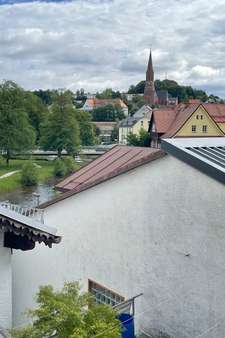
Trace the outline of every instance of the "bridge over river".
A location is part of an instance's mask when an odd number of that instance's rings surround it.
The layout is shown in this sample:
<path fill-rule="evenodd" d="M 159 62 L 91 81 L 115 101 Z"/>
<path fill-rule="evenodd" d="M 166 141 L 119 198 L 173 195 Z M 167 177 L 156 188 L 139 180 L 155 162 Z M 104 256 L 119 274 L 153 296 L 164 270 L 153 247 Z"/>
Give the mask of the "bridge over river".
<path fill-rule="evenodd" d="M 101 145 L 85 147 L 82 147 L 80 151 L 79 150 L 79 155 L 90 156 L 96 156 L 104 154 L 107 150 L 111 149 L 111 148 L 116 145 L 112 144 L 114 145 Z M 24 155 L 31 154 L 35 156 L 57 156 L 57 151 L 52 151 L 50 150 L 46 151 L 39 149 L 37 149 L 30 152 L 23 153 L 21 154 L 20 152 L 20 155 Z M 64 149 L 62 152 L 62 156 L 66 156 L 67 154 L 67 153 Z"/>

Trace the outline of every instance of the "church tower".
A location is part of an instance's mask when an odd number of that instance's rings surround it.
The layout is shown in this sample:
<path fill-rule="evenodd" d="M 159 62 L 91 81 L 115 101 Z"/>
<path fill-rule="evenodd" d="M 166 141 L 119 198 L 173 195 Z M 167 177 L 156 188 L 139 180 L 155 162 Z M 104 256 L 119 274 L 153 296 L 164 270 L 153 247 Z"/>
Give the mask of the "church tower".
<path fill-rule="evenodd" d="M 144 98 L 147 104 L 152 105 L 156 103 L 157 101 L 157 95 L 155 90 L 154 81 L 154 73 L 152 59 L 152 54 L 150 49 L 150 54 L 148 64 L 146 75 L 146 82 L 144 92 Z"/>

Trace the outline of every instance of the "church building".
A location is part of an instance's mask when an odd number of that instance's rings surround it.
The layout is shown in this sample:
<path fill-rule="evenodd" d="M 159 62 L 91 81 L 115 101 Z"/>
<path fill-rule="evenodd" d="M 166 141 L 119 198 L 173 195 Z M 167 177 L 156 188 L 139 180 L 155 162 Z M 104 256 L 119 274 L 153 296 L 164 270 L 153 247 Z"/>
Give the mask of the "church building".
<path fill-rule="evenodd" d="M 155 88 L 154 81 L 154 71 L 153 67 L 152 54 L 150 49 L 150 52 L 148 64 L 148 65 L 146 73 L 146 81 L 144 91 L 144 97 L 146 104 L 152 105 L 169 106 L 176 106 L 178 103 L 178 98 L 175 98 L 170 95 L 167 90 L 158 90 L 158 92 Z"/>

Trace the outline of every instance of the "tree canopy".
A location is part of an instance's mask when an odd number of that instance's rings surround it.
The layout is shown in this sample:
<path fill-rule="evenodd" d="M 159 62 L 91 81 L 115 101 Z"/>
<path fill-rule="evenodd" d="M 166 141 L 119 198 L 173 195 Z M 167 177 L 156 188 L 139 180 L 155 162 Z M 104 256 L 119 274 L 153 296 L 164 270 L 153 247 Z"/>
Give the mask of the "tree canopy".
<path fill-rule="evenodd" d="M 150 134 L 142 128 L 141 129 L 139 133 L 140 134 L 135 134 L 131 132 L 127 135 L 127 141 L 128 145 L 138 146 L 143 147 L 149 147 L 150 143 Z"/>
<path fill-rule="evenodd" d="M 80 144 L 80 134 L 79 125 L 76 119 L 75 112 L 72 102 L 71 96 L 69 92 L 58 92 L 54 102 L 51 107 L 51 111 L 48 118 L 47 122 L 42 125 L 40 144 L 44 150 L 55 150 L 58 152 L 58 156 L 61 156 L 62 150 L 65 149 L 69 155 L 75 155 L 78 151 Z"/>
<path fill-rule="evenodd" d="M 93 121 L 114 121 L 121 120 L 126 117 L 125 116 L 121 108 L 117 106 L 114 106 L 110 104 L 101 107 L 97 107 L 93 109 L 92 113 L 92 117 Z"/>
<path fill-rule="evenodd" d="M 155 86 L 156 90 L 168 90 L 169 95 L 170 94 L 174 97 L 178 97 L 179 102 L 184 102 L 188 100 L 189 99 L 198 99 L 202 101 L 203 102 L 209 101 L 214 102 L 222 102 L 224 101 L 219 98 L 214 96 L 215 95 L 210 95 L 208 96 L 206 92 L 200 89 L 196 89 L 190 86 L 185 86 L 179 85 L 176 81 L 167 79 L 163 80 L 155 80 Z M 145 81 L 141 81 L 136 85 L 131 85 L 128 91 L 128 93 L 133 94 L 142 94 L 144 93 Z"/>
<path fill-rule="evenodd" d="M 0 127 L 1 131 L 0 136 L 0 150 L 6 154 L 7 163 L 14 152 L 32 149 L 34 145 L 35 138 L 35 134 L 34 130 L 30 124 L 28 116 L 25 105 L 25 92 L 18 85 L 13 82 L 9 81 L 4 81 L 0 86 Z"/>
<path fill-rule="evenodd" d="M 79 110 L 76 110 L 75 115 L 76 118 L 79 123 L 80 129 L 80 134 L 81 144 L 84 146 L 90 146 L 96 144 L 96 136 L 95 127 L 91 122 L 91 114 L 87 112 Z"/>
<path fill-rule="evenodd" d="M 37 304 L 37 308 L 34 310 L 29 310 L 28 315 L 33 320 L 32 324 L 24 328 L 17 330 L 13 330 L 13 337 L 18 338 L 88 338 L 97 336 L 100 338 L 121 338 L 121 323 L 116 318 L 116 312 L 109 306 L 94 304 L 93 299 L 90 295 L 80 292 L 79 284 L 75 282 L 76 283 L 66 283 L 61 291 L 56 291 L 50 286 L 41 286 L 36 298 Z"/>
<path fill-rule="evenodd" d="M 96 94 L 96 98 L 103 99 L 110 99 L 121 98 L 121 93 L 119 91 L 115 91 L 110 88 L 106 88 L 105 90 L 100 93 L 98 93 Z"/>

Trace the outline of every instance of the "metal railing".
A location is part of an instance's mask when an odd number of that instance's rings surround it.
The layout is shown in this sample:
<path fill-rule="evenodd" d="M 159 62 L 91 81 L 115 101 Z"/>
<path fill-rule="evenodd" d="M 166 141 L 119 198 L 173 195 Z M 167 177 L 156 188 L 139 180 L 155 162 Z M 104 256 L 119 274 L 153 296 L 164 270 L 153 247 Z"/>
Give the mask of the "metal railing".
<path fill-rule="evenodd" d="M 0 206 L 24 216 L 29 217 L 44 224 L 44 210 L 39 209 L 35 208 L 27 207 L 23 207 L 19 205 L 10 203 L 11 202 L 5 201 L 4 202 L 0 202 Z"/>

